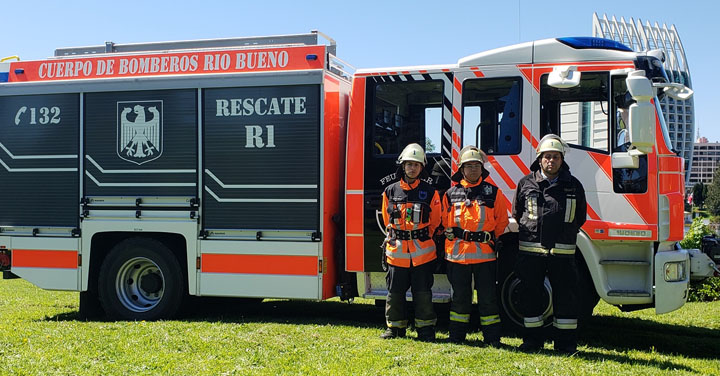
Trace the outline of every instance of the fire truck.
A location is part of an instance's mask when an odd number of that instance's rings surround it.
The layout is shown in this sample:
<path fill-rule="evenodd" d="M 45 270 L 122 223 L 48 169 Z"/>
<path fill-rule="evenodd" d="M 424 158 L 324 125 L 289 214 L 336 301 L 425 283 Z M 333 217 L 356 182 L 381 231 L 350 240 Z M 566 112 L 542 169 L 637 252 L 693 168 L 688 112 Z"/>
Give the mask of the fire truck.
<path fill-rule="evenodd" d="M 588 220 L 577 238 L 584 311 L 590 313 L 600 298 L 624 309 L 654 307 L 659 314 L 683 306 L 690 278 L 712 276 L 715 264 L 701 251 L 680 249 L 676 244 L 683 236 L 683 163 L 671 147 L 657 95 L 686 98 L 692 93 L 682 85 L 668 82 L 658 52 L 636 53 L 621 44 L 597 38 L 558 38 L 520 44 L 468 56 L 451 65 L 356 70 L 336 57 L 336 42 L 318 31 L 306 34 L 241 38 L 57 48 L 52 58 L 35 61 L 6 60 L 0 63 L 0 187 L 6 198 L 0 204 L 0 265 L 4 278 L 22 278 L 44 289 L 79 291 L 81 315 L 106 314 L 113 319 L 148 320 L 173 317 L 188 296 L 325 300 L 334 297 L 384 299 L 386 293 L 379 246 L 385 236 L 379 209 L 382 189 L 398 178 L 396 159 L 403 146 L 415 141 L 427 147 L 429 182 L 442 191 L 448 188 L 462 146 L 479 145 L 489 156 L 490 180 L 502 190 L 510 208 L 517 180 L 528 173 L 538 139 L 548 133 L 560 134 L 571 146 L 566 156 L 573 173 L 584 185 L 588 200 Z M 511 271 L 517 249 L 517 227 L 514 221 L 498 242 L 500 276 L 498 286 L 505 317 L 516 324 L 521 314 L 515 293 L 522 287 Z M 435 302 L 449 302 L 450 288 L 439 262 L 434 291 Z M 547 282 L 547 318 L 552 317 L 552 286 Z"/>

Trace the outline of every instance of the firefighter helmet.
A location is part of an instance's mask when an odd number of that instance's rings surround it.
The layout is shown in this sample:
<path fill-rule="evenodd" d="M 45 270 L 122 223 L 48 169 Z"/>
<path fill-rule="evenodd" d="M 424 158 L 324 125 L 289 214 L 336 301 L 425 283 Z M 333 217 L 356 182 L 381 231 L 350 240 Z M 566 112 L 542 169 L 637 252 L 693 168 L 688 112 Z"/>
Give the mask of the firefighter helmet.
<path fill-rule="evenodd" d="M 543 152 L 550 151 L 557 151 L 562 155 L 564 159 L 567 146 L 566 142 L 558 136 L 554 134 L 548 134 L 542 138 L 539 143 L 536 152 L 536 158 L 539 158 Z"/>
<path fill-rule="evenodd" d="M 459 166 L 460 168 L 465 163 L 474 161 L 479 162 L 484 165 L 487 161 L 487 157 L 485 153 L 481 150 L 474 146 L 466 146 L 460 151 Z"/>
<path fill-rule="evenodd" d="M 412 143 L 407 145 L 400 154 L 397 161 L 398 164 L 401 164 L 407 161 L 414 161 L 420 163 L 424 166 L 427 164 L 425 153 L 423 149 L 418 143 Z"/>

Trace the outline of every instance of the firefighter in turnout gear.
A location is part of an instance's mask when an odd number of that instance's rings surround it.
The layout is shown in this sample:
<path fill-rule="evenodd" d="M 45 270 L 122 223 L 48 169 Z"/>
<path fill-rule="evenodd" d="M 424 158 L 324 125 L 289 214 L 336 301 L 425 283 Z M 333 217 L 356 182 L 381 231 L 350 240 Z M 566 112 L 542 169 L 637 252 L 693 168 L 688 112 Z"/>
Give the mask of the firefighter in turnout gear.
<path fill-rule="evenodd" d="M 545 339 L 543 335 L 543 303 L 544 277 L 548 277 L 552 288 L 554 347 L 556 351 L 569 354 L 576 352 L 577 307 L 578 292 L 577 285 L 577 270 L 575 262 L 576 238 L 581 227 L 586 221 L 586 200 L 583 186 L 570 172 L 569 166 L 565 162 L 566 143 L 557 135 L 549 134 L 540 140 L 537 149 L 536 160 L 530 167 L 531 173 L 521 179 L 518 184 L 513 205 L 513 215 L 519 226 L 519 251 L 515 271 L 522 284 L 518 292 L 524 318 L 523 351 L 537 351 L 542 349 Z"/>
<path fill-rule="evenodd" d="M 408 145 L 400 154 L 398 160 L 402 172 L 400 180 L 388 186 L 382 195 L 382 214 L 388 232 L 384 247 L 388 268 L 386 278 L 388 292 L 385 311 L 387 330 L 380 336 L 385 339 L 405 336 L 408 323 L 406 308 L 406 293 L 409 287 L 412 293 L 415 315 L 415 326 L 419 340 L 430 341 L 435 340 L 435 325 L 437 320 L 432 301 L 433 272 L 435 268 L 436 250 L 432 236 L 440 223 L 441 205 L 439 195 L 433 187 L 421 179 L 428 175 L 423 171 L 426 164 L 425 152 L 420 145 L 414 143 Z"/>
<path fill-rule="evenodd" d="M 499 310 L 496 289 L 496 262 L 495 241 L 505 230 L 509 222 L 506 205 L 501 191 L 494 185 L 485 180 L 490 173 L 484 168 L 487 158 L 483 151 L 473 146 L 469 146 L 460 151 L 459 170 L 453 177 L 453 184 L 443 196 L 443 208 L 442 223 L 445 228 L 445 257 L 448 262 L 446 266 L 448 279 L 452 287 L 452 300 L 450 310 L 449 341 L 456 343 L 464 341 L 469 328 L 473 294 L 472 286 L 474 278 L 483 335 L 485 343 L 492 346 L 499 346 L 501 333 Z"/>

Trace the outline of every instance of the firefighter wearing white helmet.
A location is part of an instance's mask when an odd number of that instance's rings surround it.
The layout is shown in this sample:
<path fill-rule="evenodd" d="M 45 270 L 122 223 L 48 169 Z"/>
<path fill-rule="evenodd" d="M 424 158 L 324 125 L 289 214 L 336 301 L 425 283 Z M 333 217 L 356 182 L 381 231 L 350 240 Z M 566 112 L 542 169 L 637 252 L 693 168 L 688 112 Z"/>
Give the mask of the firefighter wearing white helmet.
<path fill-rule="evenodd" d="M 564 159 L 567 146 L 566 142 L 556 135 L 552 134 L 548 134 L 540 140 L 536 152 L 536 158 L 540 158 L 542 153 L 548 151 L 554 151 L 560 153 Z"/>
<path fill-rule="evenodd" d="M 398 164 L 402 164 L 403 162 L 412 161 L 420 163 L 424 166 L 427 164 L 425 153 L 423 149 L 419 144 L 415 143 L 411 143 L 405 147 L 398 157 Z"/>
<path fill-rule="evenodd" d="M 512 213 L 518 224 L 519 250 L 515 271 L 523 288 L 518 289 L 518 300 L 524 309 L 523 316 L 525 329 L 521 349 L 534 352 L 542 349 L 545 339 L 543 335 L 543 315 L 546 305 L 542 300 L 545 276 L 549 278 L 552 289 L 554 340 L 554 350 L 568 354 L 576 352 L 577 304 L 579 292 L 577 288 L 577 274 L 575 258 L 577 235 L 586 218 L 586 201 L 584 189 L 580 181 L 571 175 L 569 166 L 565 161 L 567 145 L 558 135 L 548 134 L 540 140 L 537 150 L 537 158 L 530 168 L 531 172 L 520 180 L 517 187 Z"/>
<path fill-rule="evenodd" d="M 443 208 L 442 223 L 445 228 L 445 257 L 447 261 L 447 275 L 453 291 L 450 309 L 449 340 L 455 343 L 464 341 L 468 332 L 472 306 L 474 277 L 484 343 L 493 346 L 500 346 L 500 320 L 496 289 L 496 262 L 495 240 L 503 234 L 509 222 L 505 198 L 499 188 L 485 180 L 488 176 L 488 171 L 484 168 L 487 158 L 483 151 L 474 146 L 469 146 L 461 149 L 458 172 L 452 176 L 454 182 L 443 197 Z"/>
<path fill-rule="evenodd" d="M 398 157 L 400 180 L 388 186 L 382 194 L 382 213 L 387 232 L 387 236 L 382 246 L 383 252 L 383 263 L 388 265 L 386 279 L 388 292 L 385 311 L 387 329 L 380 337 L 386 339 L 405 336 L 408 323 L 406 308 L 406 293 L 409 288 L 412 294 L 415 313 L 415 325 L 418 340 L 430 341 L 435 339 L 435 325 L 437 320 L 432 301 L 433 272 L 435 268 L 436 248 L 432 237 L 440 223 L 441 205 L 438 193 L 431 185 L 421 179 L 428 175 L 424 170 L 426 163 L 425 152 L 420 145 L 413 143 L 405 147 Z"/>

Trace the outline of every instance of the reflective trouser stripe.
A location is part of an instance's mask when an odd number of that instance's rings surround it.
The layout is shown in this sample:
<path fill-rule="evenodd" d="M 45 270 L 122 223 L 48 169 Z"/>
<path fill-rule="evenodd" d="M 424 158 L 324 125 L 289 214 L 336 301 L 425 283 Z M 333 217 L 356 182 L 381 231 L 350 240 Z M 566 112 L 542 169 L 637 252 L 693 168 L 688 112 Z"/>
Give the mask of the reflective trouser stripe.
<path fill-rule="evenodd" d="M 577 319 L 563 319 L 555 318 L 553 324 L 554 327 L 558 329 L 577 329 Z"/>
<path fill-rule="evenodd" d="M 542 246 L 541 243 L 531 242 L 525 242 L 521 241 L 519 244 L 519 250 L 527 252 L 545 254 L 558 254 L 571 255 L 575 254 L 576 245 L 572 244 L 564 244 L 556 243 L 555 247 L 549 249 Z"/>
<path fill-rule="evenodd" d="M 500 323 L 500 316 L 496 314 L 497 315 L 481 316 L 480 321 L 481 321 L 481 325 L 485 326 L 494 324 L 499 323 Z"/>
<path fill-rule="evenodd" d="M 429 326 L 433 326 L 436 324 L 437 320 L 438 319 L 424 320 L 423 320 L 415 318 L 415 326 L 416 328 L 420 328 Z"/>
<path fill-rule="evenodd" d="M 536 317 L 524 317 L 524 327 L 529 328 L 533 328 L 542 327 L 543 325 L 543 320 L 542 316 L 538 316 Z"/>
<path fill-rule="evenodd" d="M 454 321 L 464 323 L 469 323 L 470 321 L 470 314 L 462 314 L 452 311 L 450 311 L 450 315 L 449 316 L 451 321 Z"/>
<path fill-rule="evenodd" d="M 408 321 L 406 320 L 400 320 L 396 321 L 386 321 L 388 327 L 393 328 L 406 328 L 408 324 Z"/>

